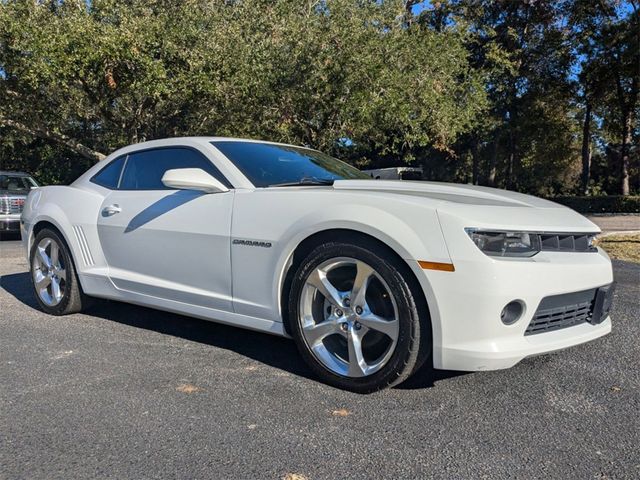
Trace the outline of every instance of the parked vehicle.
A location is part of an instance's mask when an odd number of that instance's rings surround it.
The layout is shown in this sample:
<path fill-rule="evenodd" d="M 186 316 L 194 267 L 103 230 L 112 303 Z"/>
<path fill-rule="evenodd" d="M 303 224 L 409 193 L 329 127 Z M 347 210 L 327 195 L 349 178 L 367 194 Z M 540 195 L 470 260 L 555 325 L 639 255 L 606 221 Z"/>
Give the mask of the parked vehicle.
<path fill-rule="evenodd" d="M 70 186 L 46 186 L 30 193 L 23 214 L 23 238 L 37 300 L 44 311 L 56 315 L 80 312 L 90 296 L 114 299 L 293 338 L 306 362 L 326 383 L 354 391 L 368 392 L 401 383 L 429 359 L 437 369 L 484 370 L 508 368 L 527 357 L 568 347 L 601 337 L 611 331 L 612 269 L 607 253 L 591 244 L 598 227 L 569 208 L 541 199 L 503 190 L 443 183 L 372 180 L 367 174 L 315 150 L 261 141 L 200 137 L 153 141 L 122 148 L 94 166 Z"/>
<path fill-rule="evenodd" d="M 37 183 L 32 177 L 25 173 L 19 172 L 0 171 L 0 235 L 7 232 L 20 232 L 20 218 L 26 198 L 31 189 L 38 187 Z"/>
<path fill-rule="evenodd" d="M 423 180 L 423 171 L 422 167 L 391 167 L 387 168 L 374 169 L 366 170 L 362 170 L 374 179 L 382 179 L 391 180 L 395 179 L 408 180 Z"/>

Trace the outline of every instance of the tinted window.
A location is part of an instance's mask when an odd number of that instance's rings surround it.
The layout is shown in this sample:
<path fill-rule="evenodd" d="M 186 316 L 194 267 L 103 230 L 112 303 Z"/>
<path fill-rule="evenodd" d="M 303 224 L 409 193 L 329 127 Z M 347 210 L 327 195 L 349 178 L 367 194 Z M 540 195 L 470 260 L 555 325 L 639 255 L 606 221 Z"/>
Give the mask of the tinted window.
<path fill-rule="evenodd" d="M 280 184 L 300 182 L 306 180 L 371 179 L 368 175 L 345 163 L 320 152 L 304 148 L 252 142 L 222 141 L 211 142 L 216 147 L 239 168 L 246 177 L 257 187 L 266 187 Z"/>
<path fill-rule="evenodd" d="M 231 189 L 231 186 L 216 167 L 205 157 L 196 151 L 188 148 L 161 148 L 159 149 L 147 150 L 130 154 L 127 160 L 124 173 L 119 188 L 125 190 L 165 190 L 170 189 L 163 185 L 161 179 L 167 170 L 183 168 L 199 168 L 205 171 Z"/>
<path fill-rule="evenodd" d="M 422 176 L 421 172 L 417 171 L 405 171 L 400 174 L 401 179 L 406 180 L 422 180 Z"/>
<path fill-rule="evenodd" d="M 117 188 L 121 172 L 126 156 L 122 156 L 114 160 L 96 174 L 91 180 L 93 182 L 106 188 L 113 189 Z"/>

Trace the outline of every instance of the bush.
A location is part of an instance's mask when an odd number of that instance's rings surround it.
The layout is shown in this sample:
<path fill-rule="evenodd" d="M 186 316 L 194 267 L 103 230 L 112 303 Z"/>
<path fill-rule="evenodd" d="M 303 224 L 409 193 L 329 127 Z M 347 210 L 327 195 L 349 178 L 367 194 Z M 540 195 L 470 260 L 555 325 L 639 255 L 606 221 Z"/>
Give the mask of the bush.
<path fill-rule="evenodd" d="M 608 213 L 635 213 L 640 214 L 640 196 L 565 196 L 551 198 L 552 201 L 559 203 L 575 210 L 578 212 L 587 214 Z"/>

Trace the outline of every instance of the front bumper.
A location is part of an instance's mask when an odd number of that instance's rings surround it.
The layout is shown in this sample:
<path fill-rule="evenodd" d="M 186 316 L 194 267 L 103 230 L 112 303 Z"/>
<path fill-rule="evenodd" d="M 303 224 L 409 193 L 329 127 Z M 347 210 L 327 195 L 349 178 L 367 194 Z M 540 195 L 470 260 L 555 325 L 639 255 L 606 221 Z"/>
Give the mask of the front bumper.
<path fill-rule="evenodd" d="M 440 352 L 441 360 L 436 368 L 467 371 L 496 370 L 510 368 L 526 358 L 561 350 L 597 339 L 611 332 L 611 320 L 609 316 L 605 321 L 598 325 L 593 325 L 585 323 L 564 329 L 528 337 L 524 341 L 516 337 L 508 338 L 503 338 L 493 343 L 473 342 L 465 344 L 459 344 L 443 348 Z"/>
<path fill-rule="evenodd" d="M 15 216 L 9 215 L 0 215 L 0 232 L 20 232 L 20 215 Z"/>
<path fill-rule="evenodd" d="M 511 367 L 527 357 L 563 349 L 601 337 L 611 331 L 611 320 L 607 317 L 603 322 L 596 325 L 585 323 L 557 330 L 531 335 L 524 335 L 543 297 L 597 288 L 611 283 L 613 278 L 610 260 L 604 251 L 600 250 L 596 253 L 541 253 L 528 260 L 483 259 L 476 261 L 463 260 L 455 263 L 456 272 L 429 272 L 429 280 L 437 302 L 438 326 L 434 325 L 434 368 L 471 371 L 503 369 Z M 512 326 L 503 324 L 500 317 L 503 307 L 516 299 L 525 305 L 525 312 Z"/>
<path fill-rule="evenodd" d="M 439 213 L 442 230 L 455 268 L 454 272 L 423 271 L 425 291 L 431 312 L 433 333 L 433 360 L 435 368 L 470 371 L 503 369 L 511 367 L 527 357 L 559 350 L 596 339 L 611 332 L 611 319 L 607 316 L 600 324 L 582 323 L 561 329 L 532 334 L 524 334 L 540 304 L 545 297 L 596 289 L 613 283 L 612 265 L 608 256 L 601 248 L 596 252 L 561 252 L 543 251 L 529 258 L 504 258 L 487 256 L 477 248 L 463 229 L 475 223 L 459 216 Z M 589 230 L 591 224 L 581 225 L 586 219 L 569 210 L 558 222 L 536 228 L 532 225 L 517 225 L 513 230 L 532 231 L 560 231 L 560 225 L 580 225 L 578 232 Z M 501 312 L 507 304 L 516 300 L 525 306 L 524 311 L 516 322 L 506 326 L 501 319 Z M 541 219 L 554 218 L 553 213 L 541 209 L 538 213 Z M 594 224 L 592 231 L 598 231 Z"/>

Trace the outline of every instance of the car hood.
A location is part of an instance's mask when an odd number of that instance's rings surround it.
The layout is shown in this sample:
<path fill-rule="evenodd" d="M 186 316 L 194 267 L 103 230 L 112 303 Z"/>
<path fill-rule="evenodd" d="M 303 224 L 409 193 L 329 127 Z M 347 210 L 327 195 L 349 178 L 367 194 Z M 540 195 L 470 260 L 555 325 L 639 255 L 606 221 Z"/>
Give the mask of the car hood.
<path fill-rule="evenodd" d="M 420 196 L 443 201 L 469 205 L 487 205 L 509 207 L 562 208 L 562 206 L 553 202 L 532 196 L 510 191 L 472 185 L 437 182 L 390 180 L 339 180 L 334 183 L 334 189 L 379 191 Z"/>
<path fill-rule="evenodd" d="M 553 202 L 532 196 L 510 191 L 470 185 L 434 182 L 391 180 L 339 180 L 334 183 L 334 190 L 357 190 L 396 194 L 428 199 L 437 210 L 441 220 L 454 217 L 461 221 L 465 227 L 473 227 L 558 232 L 600 232 L 599 228 L 585 217 L 566 207 Z"/>

